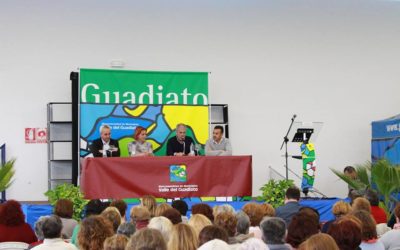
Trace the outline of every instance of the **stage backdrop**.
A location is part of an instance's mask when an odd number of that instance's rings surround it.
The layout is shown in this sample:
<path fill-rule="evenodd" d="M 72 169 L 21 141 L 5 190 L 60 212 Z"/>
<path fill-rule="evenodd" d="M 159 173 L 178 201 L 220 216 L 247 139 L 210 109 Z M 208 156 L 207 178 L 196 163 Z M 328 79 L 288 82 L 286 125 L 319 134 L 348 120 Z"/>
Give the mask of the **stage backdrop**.
<path fill-rule="evenodd" d="M 373 162 L 378 160 L 384 158 L 391 162 L 393 164 L 400 165 L 400 114 L 390 118 L 378 121 L 372 122 L 372 134 L 371 157 Z"/>
<path fill-rule="evenodd" d="M 192 137 L 196 143 L 203 146 L 208 138 L 209 111 L 208 106 L 208 73 L 202 72 L 172 72 L 138 71 L 99 69 L 80 69 L 80 154 L 82 158 L 89 154 L 88 148 L 91 142 L 100 137 L 99 127 L 105 123 L 112 127 L 112 138 L 118 140 L 122 157 L 128 156 L 127 144 L 133 140 L 133 134 L 136 126 L 142 126 L 148 129 L 148 140 L 153 146 L 154 153 L 159 156 L 166 155 L 166 143 L 169 138 L 175 136 L 175 128 L 178 123 L 183 123 L 188 126 L 187 135 Z"/>

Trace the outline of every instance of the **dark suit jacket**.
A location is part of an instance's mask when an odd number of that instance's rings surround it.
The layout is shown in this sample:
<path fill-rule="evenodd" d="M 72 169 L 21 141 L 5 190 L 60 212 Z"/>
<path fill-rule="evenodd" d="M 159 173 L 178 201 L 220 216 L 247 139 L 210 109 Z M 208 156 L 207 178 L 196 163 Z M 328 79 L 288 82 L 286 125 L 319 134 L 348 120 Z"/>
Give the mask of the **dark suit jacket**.
<path fill-rule="evenodd" d="M 297 202 L 288 202 L 288 203 L 276 209 L 276 217 L 279 217 L 285 220 L 287 226 L 289 225 L 293 216 L 298 212 L 301 207 L 299 203 Z"/>
<path fill-rule="evenodd" d="M 94 157 L 102 157 L 103 155 L 98 151 L 103 149 L 103 143 L 101 139 L 102 138 L 100 138 L 93 141 L 89 148 L 92 153 Z M 109 153 L 111 152 L 107 152 L 107 157 L 118 157 L 120 156 L 120 152 L 119 145 L 117 140 L 110 139 L 109 145 L 111 146 L 112 145 L 119 149 L 117 150 L 119 151 L 112 152 L 112 154 Z"/>
<path fill-rule="evenodd" d="M 177 139 L 176 136 L 174 136 L 169 139 L 167 143 L 167 153 L 166 151 L 167 156 L 173 156 L 175 152 L 176 153 L 179 153 L 184 151 L 187 156 L 190 152 L 190 145 L 193 144 L 194 146 L 194 142 L 192 138 L 187 136 L 185 138 L 185 145 L 181 144 Z M 185 146 L 185 149 L 183 149 L 183 146 Z"/>

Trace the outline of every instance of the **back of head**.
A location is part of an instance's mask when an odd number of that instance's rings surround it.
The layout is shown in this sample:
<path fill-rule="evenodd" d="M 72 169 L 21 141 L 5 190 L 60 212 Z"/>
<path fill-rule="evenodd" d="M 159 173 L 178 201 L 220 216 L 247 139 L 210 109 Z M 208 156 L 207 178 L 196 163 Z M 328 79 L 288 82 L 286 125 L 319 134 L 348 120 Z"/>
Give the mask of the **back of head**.
<path fill-rule="evenodd" d="M 151 217 L 151 215 L 149 211 L 146 207 L 139 205 L 138 206 L 132 207 L 130 213 L 130 217 L 133 222 L 140 221 L 145 221 L 150 219 Z"/>
<path fill-rule="evenodd" d="M 177 209 L 180 213 L 182 216 L 186 216 L 188 210 L 188 206 L 186 202 L 182 200 L 174 200 L 171 205 L 173 209 L 174 208 Z"/>
<path fill-rule="evenodd" d="M 61 199 L 57 201 L 54 208 L 54 214 L 62 218 L 72 218 L 73 214 L 73 202 L 67 199 Z"/>
<path fill-rule="evenodd" d="M 61 236 L 61 231 L 63 226 L 61 220 L 58 216 L 54 215 L 53 215 L 46 217 L 43 221 L 42 225 L 42 229 L 43 235 L 45 239 L 49 239 L 60 238 Z"/>
<path fill-rule="evenodd" d="M 255 202 L 251 202 L 246 204 L 242 207 L 243 212 L 244 212 L 249 216 L 250 220 L 251 226 L 255 227 L 259 225 L 264 216 L 264 212 L 260 204 L 254 203 Z"/>
<path fill-rule="evenodd" d="M 34 226 L 34 230 L 37 237 L 39 241 L 44 239 L 42 228 L 43 222 L 44 222 L 46 218 L 51 217 L 49 216 L 42 216 L 35 222 Z"/>
<path fill-rule="evenodd" d="M 125 222 L 120 225 L 117 230 L 117 234 L 121 234 L 127 236 L 128 238 L 135 233 L 136 229 L 136 227 L 134 223 L 130 222 Z"/>
<path fill-rule="evenodd" d="M 303 242 L 312 235 L 313 235 L 319 232 L 319 225 L 316 221 L 312 219 L 307 215 L 303 213 L 298 213 L 293 216 L 291 221 L 288 227 L 287 242 L 288 243 L 294 248 L 296 248 Z"/>
<path fill-rule="evenodd" d="M 101 216 L 97 215 L 93 215 L 95 216 L 90 216 L 86 218 L 82 221 L 78 235 L 78 244 L 81 250 L 98 249 L 102 249 L 105 239 L 115 234 L 114 233 L 113 228 L 110 222 Z"/>
<path fill-rule="evenodd" d="M 221 227 L 225 229 L 225 230 L 228 234 L 229 237 L 233 237 L 236 235 L 237 219 L 233 213 L 229 212 L 222 212 L 218 214 L 217 215 L 214 220 L 214 224 Z"/>
<path fill-rule="evenodd" d="M 353 202 L 352 206 L 352 210 L 363 210 L 369 213 L 371 212 L 371 206 L 368 200 L 362 197 L 357 197 Z"/>
<path fill-rule="evenodd" d="M 378 206 L 379 204 L 379 197 L 376 191 L 370 189 L 369 188 L 366 192 L 364 197 L 368 200 L 371 206 Z"/>
<path fill-rule="evenodd" d="M 114 232 L 117 232 L 117 230 L 121 223 L 121 216 L 118 209 L 115 207 L 108 207 L 101 213 L 101 217 L 102 216 L 108 220 L 109 220 L 113 227 Z"/>
<path fill-rule="evenodd" d="M 349 203 L 343 201 L 339 201 L 335 203 L 332 208 L 332 213 L 336 216 L 334 217 L 338 218 L 342 216 L 346 215 L 351 212 L 352 209 Z"/>
<path fill-rule="evenodd" d="M 153 217 L 155 216 L 155 212 L 157 205 L 155 197 L 150 195 L 146 195 L 141 198 L 141 202 L 142 206 L 146 207 L 150 213 L 151 217 Z"/>
<path fill-rule="evenodd" d="M 101 212 L 108 206 L 106 205 L 108 204 L 104 203 L 98 199 L 94 199 L 96 200 L 90 200 L 88 204 L 86 206 L 85 213 L 85 217 L 88 217 L 92 215 L 97 215 L 101 214 Z"/>
<path fill-rule="evenodd" d="M 286 190 L 285 197 L 288 199 L 296 200 L 299 201 L 300 199 L 300 192 L 299 188 L 298 188 L 294 186 L 290 187 Z"/>
<path fill-rule="evenodd" d="M 262 221 L 260 225 L 261 230 L 263 235 L 263 239 L 266 244 L 284 244 L 285 242 L 286 229 L 286 225 L 285 221 L 281 218 L 275 217 L 270 217 L 272 218 L 267 218 Z"/>
<path fill-rule="evenodd" d="M 166 242 L 170 241 L 169 240 L 169 235 L 172 233 L 173 225 L 171 221 L 165 217 L 159 216 L 161 217 L 155 217 L 151 219 L 148 225 L 148 228 L 151 228 L 159 230 L 163 236 Z"/>
<path fill-rule="evenodd" d="M 111 202 L 110 206 L 112 207 L 116 207 L 118 210 L 121 216 L 121 218 L 124 218 L 126 214 L 127 207 L 127 203 L 123 200 L 115 200 Z"/>
<path fill-rule="evenodd" d="M 136 232 L 130 239 L 125 249 L 128 250 L 140 250 L 144 249 L 149 250 L 167 250 L 166 242 L 165 241 L 162 235 L 158 230 L 149 228 L 145 228 Z"/>
<path fill-rule="evenodd" d="M 228 213 L 233 213 L 233 214 L 235 213 L 235 209 L 230 205 L 229 204 L 226 204 L 222 205 L 218 205 L 213 207 L 213 213 L 214 219 L 219 213 L 230 212 Z"/>
<path fill-rule="evenodd" d="M 196 215 L 192 215 L 188 222 L 189 225 L 193 227 L 197 235 L 199 235 L 201 231 L 205 226 L 212 225 L 212 222 L 205 216 L 201 214 L 194 214 Z"/>
<path fill-rule="evenodd" d="M 179 211 L 174 208 L 171 208 L 167 210 L 161 215 L 169 219 L 174 225 L 182 222 L 182 218 L 180 213 L 179 212 Z"/>
<path fill-rule="evenodd" d="M 237 223 L 237 233 L 240 234 L 248 234 L 249 232 L 250 223 L 250 219 L 248 215 L 242 211 L 241 210 L 236 213 Z"/>
<path fill-rule="evenodd" d="M 207 242 L 212 240 L 215 239 L 219 239 L 228 243 L 228 235 L 226 231 L 222 228 L 218 226 L 214 225 L 209 225 L 211 226 L 207 226 L 202 229 L 199 235 L 199 244 L 200 246 Z"/>
<path fill-rule="evenodd" d="M 104 242 L 104 250 L 124 250 L 129 240 L 127 236 L 123 235 L 118 235 L 118 234 L 107 238 Z"/>
<path fill-rule="evenodd" d="M 320 217 L 318 210 L 315 209 L 310 207 L 302 207 L 299 209 L 299 213 L 301 213 L 307 216 L 311 219 L 315 221 L 315 223 L 319 225 Z"/>
<path fill-rule="evenodd" d="M 261 204 L 261 208 L 263 209 L 263 214 L 264 218 L 265 216 L 270 217 L 274 217 L 275 215 L 275 210 L 272 205 L 266 203 L 262 203 L 264 204 Z"/>
<path fill-rule="evenodd" d="M 339 250 L 339 248 L 337 245 L 335 241 L 330 235 L 322 233 L 318 233 L 318 234 L 313 235 L 300 245 L 298 249 L 301 250 Z"/>
<path fill-rule="evenodd" d="M 360 220 L 362 229 L 361 229 L 363 237 L 363 240 L 368 241 L 368 240 L 377 239 L 376 223 L 371 214 L 364 210 L 356 210 L 351 213 L 351 214 Z"/>
<path fill-rule="evenodd" d="M 341 250 L 353 250 L 358 248 L 361 243 L 362 239 L 361 225 L 357 222 L 348 216 L 341 217 L 343 218 L 337 220 L 331 224 L 328 230 L 328 234 L 331 235 Z"/>
<path fill-rule="evenodd" d="M 155 217 L 162 216 L 163 212 L 164 212 L 169 209 L 172 208 L 168 203 L 163 203 L 159 204 L 156 208 L 155 213 Z"/>
<path fill-rule="evenodd" d="M 208 204 L 204 203 L 200 203 L 192 206 L 192 214 L 202 214 L 209 218 L 212 223 L 214 221 L 213 210 Z"/>
<path fill-rule="evenodd" d="M 168 243 L 168 249 L 171 250 L 183 250 L 181 249 L 190 250 L 195 250 L 198 248 L 199 244 L 197 235 L 193 228 L 189 225 L 180 223 L 181 224 L 174 225 L 170 239 Z"/>
<path fill-rule="evenodd" d="M 8 200 L 8 201 L 0 205 L 0 224 L 2 224 L 8 226 L 16 226 L 21 225 L 25 223 L 25 217 L 22 211 L 20 203 L 14 200 Z"/>

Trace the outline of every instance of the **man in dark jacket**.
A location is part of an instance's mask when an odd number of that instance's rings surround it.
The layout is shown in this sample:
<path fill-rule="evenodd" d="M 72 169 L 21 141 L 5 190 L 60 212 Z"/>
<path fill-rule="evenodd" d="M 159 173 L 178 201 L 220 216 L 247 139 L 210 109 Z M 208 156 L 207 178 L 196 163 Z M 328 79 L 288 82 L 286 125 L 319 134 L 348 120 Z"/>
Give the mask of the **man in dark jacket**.
<path fill-rule="evenodd" d="M 276 217 L 279 217 L 286 221 L 286 225 L 289 225 L 292 218 L 299 210 L 301 207 L 299 203 L 300 197 L 300 190 L 296 187 L 291 187 L 287 189 L 285 196 L 285 205 L 281 206 L 276 209 Z"/>
<path fill-rule="evenodd" d="M 116 140 L 111 139 L 111 127 L 107 125 L 102 125 L 100 128 L 100 138 L 93 141 L 91 145 L 90 146 L 90 150 L 92 153 L 94 157 L 119 157 L 120 155 L 120 151 L 118 143 L 118 141 Z"/>

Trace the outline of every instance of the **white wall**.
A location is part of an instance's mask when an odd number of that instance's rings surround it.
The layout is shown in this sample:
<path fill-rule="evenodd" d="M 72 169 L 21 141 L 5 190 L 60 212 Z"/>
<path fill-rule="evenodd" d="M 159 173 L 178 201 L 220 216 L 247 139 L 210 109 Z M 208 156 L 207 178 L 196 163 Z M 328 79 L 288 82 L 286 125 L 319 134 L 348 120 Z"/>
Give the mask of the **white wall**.
<path fill-rule="evenodd" d="M 279 148 L 292 116 L 295 112 L 301 121 L 321 121 L 325 124 L 316 144 L 318 163 L 316 187 L 329 196 L 345 196 L 347 187 L 331 174 L 329 168 L 342 169 L 346 164 L 362 163 L 370 158 L 370 122 L 399 113 L 400 72 L 398 68 L 400 55 L 400 3 L 392 1 L 220 1 L 93 1 L 9 1 L 0 2 L 0 100 L 1 104 L 0 143 L 7 142 L 8 157 L 18 157 L 16 181 L 8 191 L 8 198 L 23 200 L 43 200 L 47 185 L 47 146 L 24 144 L 24 127 L 46 127 L 46 103 L 70 100 L 69 72 L 80 67 L 108 67 L 110 59 L 121 58 L 126 61 L 126 68 L 142 70 L 180 70 L 212 72 L 210 87 L 212 103 L 229 103 L 231 136 L 235 154 L 253 154 L 253 196 L 268 177 L 268 165 L 285 172 Z M 290 165 L 297 173 L 301 173 L 301 163 L 291 160 Z"/>

